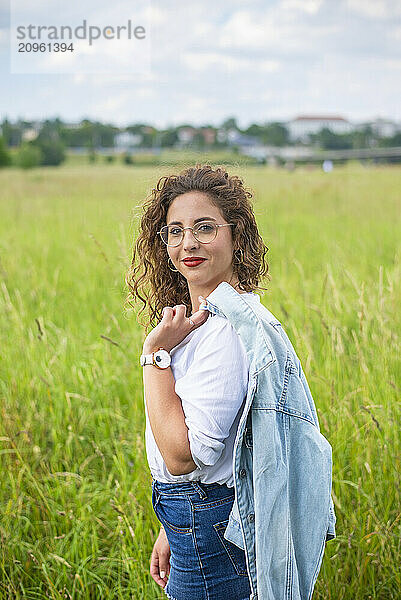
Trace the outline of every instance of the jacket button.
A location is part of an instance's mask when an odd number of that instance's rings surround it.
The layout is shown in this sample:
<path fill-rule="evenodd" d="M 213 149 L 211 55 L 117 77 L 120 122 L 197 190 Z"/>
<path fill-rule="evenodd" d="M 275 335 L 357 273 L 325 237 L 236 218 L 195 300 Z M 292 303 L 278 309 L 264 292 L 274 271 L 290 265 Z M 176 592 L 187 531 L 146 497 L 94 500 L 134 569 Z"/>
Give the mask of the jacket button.
<path fill-rule="evenodd" d="M 240 477 L 243 478 L 246 476 L 246 471 L 245 469 L 241 469 L 239 473 Z"/>
<path fill-rule="evenodd" d="M 250 513 L 248 516 L 249 523 L 250 521 L 251 523 L 254 522 L 255 518 L 255 517 L 254 513 Z"/>

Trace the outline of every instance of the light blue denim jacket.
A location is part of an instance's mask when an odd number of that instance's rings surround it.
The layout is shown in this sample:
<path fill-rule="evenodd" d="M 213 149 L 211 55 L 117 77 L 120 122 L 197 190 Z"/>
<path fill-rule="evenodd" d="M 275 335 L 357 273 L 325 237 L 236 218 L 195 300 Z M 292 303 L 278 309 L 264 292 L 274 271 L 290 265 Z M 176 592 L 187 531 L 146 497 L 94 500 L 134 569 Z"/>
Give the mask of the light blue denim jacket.
<path fill-rule="evenodd" d="M 314 402 L 299 360 L 289 339 L 279 322 L 268 309 L 245 294 L 239 294 L 228 282 L 221 282 L 207 297 L 202 307 L 229 320 L 244 344 L 250 363 L 248 390 L 234 445 L 233 464 L 235 499 L 224 537 L 245 551 L 252 592 L 250 600 L 310 600 L 322 562 L 326 541 L 336 537 L 335 526 L 336 518 L 331 494 L 332 476 L 332 447 L 320 431 Z"/>

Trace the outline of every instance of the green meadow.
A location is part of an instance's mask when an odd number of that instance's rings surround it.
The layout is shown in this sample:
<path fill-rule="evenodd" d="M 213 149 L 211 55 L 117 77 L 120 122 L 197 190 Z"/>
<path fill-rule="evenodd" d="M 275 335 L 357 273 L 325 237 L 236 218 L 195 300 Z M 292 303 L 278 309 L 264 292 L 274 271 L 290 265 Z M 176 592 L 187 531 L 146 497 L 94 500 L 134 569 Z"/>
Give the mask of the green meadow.
<path fill-rule="evenodd" d="M 150 555 L 160 527 L 151 505 L 151 481 L 144 444 L 145 419 L 140 355 L 146 332 L 136 319 L 136 310 L 124 311 L 125 277 L 144 199 L 161 176 L 178 170 L 178 166 L 132 167 L 121 164 L 68 164 L 59 168 L 41 168 L 26 172 L 13 168 L 0 170 L 0 445 L 1 461 L 0 500 L 0 599 L 158 599 L 166 596 L 149 575 Z M 254 210 L 268 253 L 270 280 L 263 283 L 262 302 L 281 320 L 303 364 L 317 408 L 321 430 L 333 447 L 333 496 L 337 518 L 337 537 L 327 545 L 313 600 L 399 599 L 401 587 L 400 409 L 401 251 L 401 167 L 365 167 L 352 163 L 325 174 L 319 169 L 300 168 L 292 172 L 242 165 L 228 169 L 241 175 L 254 193 Z"/>

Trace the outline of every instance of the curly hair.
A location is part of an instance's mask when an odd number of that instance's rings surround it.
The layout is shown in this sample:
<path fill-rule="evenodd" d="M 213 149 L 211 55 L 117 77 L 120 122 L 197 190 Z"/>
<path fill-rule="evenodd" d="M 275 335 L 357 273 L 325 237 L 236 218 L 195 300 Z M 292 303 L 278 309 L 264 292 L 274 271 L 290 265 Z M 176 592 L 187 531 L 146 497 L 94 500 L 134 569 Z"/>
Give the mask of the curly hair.
<path fill-rule="evenodd" d="M 232 228 L 233 249 L 233 259 L 237 250 L 241 250 L 241 261 L 233 263 L 233 269 L 238 279 L 240 289 L 247 292 L 268 289 L 259 285 L 260 279 L 268 275 L 268 266 L 265 256 L 268 250 L 259 234 L 254 213 L 250 201 L 253 195 L 249 189 L 245 188 L 242 179 L 235 175 L 229 175 L 223 166 L 213 168 L 209 165 L 196 164 L 183 170 L 179 173 L 161 177 L 142 206 L 143 214 L 141 219 L 139 235 L 134 246 L 131 264 L 125 277 L 125 281 L 130 290 L 125 302 L 135 309 L 135 305 L 129 302 L 138 298 L 144 305 L 139 314 L 149 307 L 148 321 L 145 326 L 156 326 L 162 317 L 162 310 L 165 306 L 186 305 L 188 317 L 192 308 L 187 281 L 181 273 L 172 271 L 168 266 L 167 248 L 157 233 L 166 222 L 167 213 L 170 205 L 177 196 L 195 190 L 204 192 L 215 206 L 219 208 L 225 220 L 236 225 Z"/>

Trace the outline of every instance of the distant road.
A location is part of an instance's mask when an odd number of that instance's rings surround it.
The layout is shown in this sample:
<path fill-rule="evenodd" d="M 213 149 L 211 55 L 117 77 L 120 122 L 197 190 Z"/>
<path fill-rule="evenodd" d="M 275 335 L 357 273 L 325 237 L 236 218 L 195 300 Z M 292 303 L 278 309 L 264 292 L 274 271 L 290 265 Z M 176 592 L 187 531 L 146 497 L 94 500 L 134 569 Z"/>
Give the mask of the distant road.
<path fill-rule="evenodd" d="M 260 158 L 280 158 L 285 160 L 308 161 L 317 161 L 343 159 L 389 158 L 401 156 L 401 147 L 390 147 L 368 148 L 341 150 L 328 150 L 324 151 L 315 149 L 310 147 L 301 147 L 289 146 L 285 147 L 257 146 L 243 149 L 243 154 Z"/>

